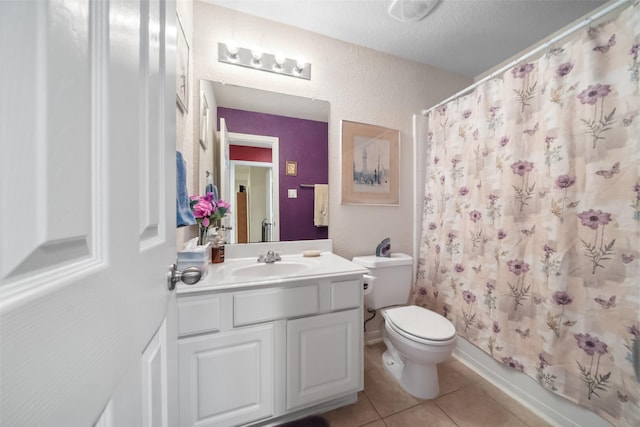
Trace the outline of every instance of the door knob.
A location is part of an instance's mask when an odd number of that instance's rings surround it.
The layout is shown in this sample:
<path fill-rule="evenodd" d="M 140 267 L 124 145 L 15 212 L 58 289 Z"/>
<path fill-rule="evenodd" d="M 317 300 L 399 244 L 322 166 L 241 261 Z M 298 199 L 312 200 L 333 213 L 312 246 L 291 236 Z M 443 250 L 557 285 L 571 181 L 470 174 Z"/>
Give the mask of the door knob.
<path fill-rule="evenodd" d="M 172 264 L 168 273 L 167 274 L 167 281 L 168 287 L 170 291 L 174 290 L 177 282 L 180 281 L 188 285 L 193 285 L 199 281 L 202 277 L 202 273 L 199 268 L 195 267 L 188 267 L 182 271 L 177 270 L 176 264 Z"/>

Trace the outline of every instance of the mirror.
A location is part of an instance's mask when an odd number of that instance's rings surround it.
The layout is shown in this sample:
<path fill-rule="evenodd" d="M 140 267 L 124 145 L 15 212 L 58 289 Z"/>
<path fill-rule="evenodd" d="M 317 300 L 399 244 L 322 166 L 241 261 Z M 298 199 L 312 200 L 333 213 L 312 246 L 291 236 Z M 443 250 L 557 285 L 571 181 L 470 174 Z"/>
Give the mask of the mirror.
<path fill-rule="evenodd" d="M 210 147 L 201 152 L 200 177 L 206 176 L 206 171 L 211 171 L 210 183 L 216 186 L 222 198 L 231 203 L 231 214 L 225 225 L 232 228 L 224 235 L 228 243 L 328 239 L 328 226 L 314 226 L 315 184 L 328 184 L 328 130 L 329 102 L 216 82 L 200 80 L 200 105 L 208 107 L 208 116 L 200 113 L 202 138 L 212 135 Z"/>

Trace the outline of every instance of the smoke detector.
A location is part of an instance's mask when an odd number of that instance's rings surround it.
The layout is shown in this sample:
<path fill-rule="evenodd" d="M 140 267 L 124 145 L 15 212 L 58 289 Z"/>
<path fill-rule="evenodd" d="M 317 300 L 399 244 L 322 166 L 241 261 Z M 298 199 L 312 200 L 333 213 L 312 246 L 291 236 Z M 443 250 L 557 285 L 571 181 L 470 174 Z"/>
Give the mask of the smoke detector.
<path fill-rule="evenodd" d="M 419 21 L 429 14 L 430 11 L 435 7 L 439 0 L 393 0 L 388 10 L 390 16 L 402 22 L 415 22 Z"/>

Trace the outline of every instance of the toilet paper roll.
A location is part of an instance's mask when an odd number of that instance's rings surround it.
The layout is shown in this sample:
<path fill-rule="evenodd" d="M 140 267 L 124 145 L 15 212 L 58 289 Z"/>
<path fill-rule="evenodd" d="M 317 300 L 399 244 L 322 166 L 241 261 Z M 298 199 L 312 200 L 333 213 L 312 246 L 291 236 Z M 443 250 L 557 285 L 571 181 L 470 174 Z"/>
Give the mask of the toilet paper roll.
<path fill-rule="evenodd" d="M 367 274 L 363 274 L 364 280 L 364 294 L 366 295 L 372 292 L 374 282 L 376 279 L 375 277 Z"/>

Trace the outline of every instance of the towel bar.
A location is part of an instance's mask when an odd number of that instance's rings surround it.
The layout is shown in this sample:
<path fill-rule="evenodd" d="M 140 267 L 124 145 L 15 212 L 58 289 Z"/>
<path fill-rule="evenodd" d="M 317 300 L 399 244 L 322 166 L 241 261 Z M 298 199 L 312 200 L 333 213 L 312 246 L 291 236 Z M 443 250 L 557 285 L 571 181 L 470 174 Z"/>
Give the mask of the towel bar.
<path fill-rule="evenodd" d="M 305 188 L 313 188 L 316 186 L 313 184 L 299 184 L 300 187 Z"/>

